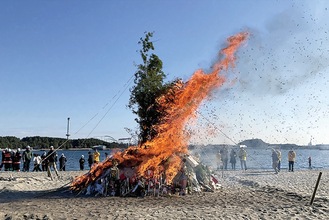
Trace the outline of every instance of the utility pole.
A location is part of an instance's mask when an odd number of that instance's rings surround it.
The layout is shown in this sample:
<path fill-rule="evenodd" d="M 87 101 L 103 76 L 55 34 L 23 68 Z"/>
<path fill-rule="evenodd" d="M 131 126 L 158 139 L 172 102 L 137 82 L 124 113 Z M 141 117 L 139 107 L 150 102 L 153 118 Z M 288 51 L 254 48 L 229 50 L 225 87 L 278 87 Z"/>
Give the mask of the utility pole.
<path fill-rule="evenodd" d="M 67 121 L 67 132 L 66 137 L 67 135 L 67 140 L 68 140 L 70 135 L 69 132 L 69 123 L 70 119 L 68 116 Z"/>

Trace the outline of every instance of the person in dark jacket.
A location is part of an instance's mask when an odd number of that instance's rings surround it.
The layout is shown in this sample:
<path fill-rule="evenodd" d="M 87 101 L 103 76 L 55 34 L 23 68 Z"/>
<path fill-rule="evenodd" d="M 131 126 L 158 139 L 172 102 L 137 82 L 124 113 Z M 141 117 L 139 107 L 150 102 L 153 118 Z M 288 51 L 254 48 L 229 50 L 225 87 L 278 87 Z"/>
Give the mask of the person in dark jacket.
<path fill-rule="evenodd" d="M 4 157 L 4 162 L 3 160 L 4 166 L 5 171 L 11 171 L 12 169 L 12 156 L 11 149 L 7 149 L 5 152 Z"/>
<path fill-rule="evenodd" d="M 2 150 L 2 158 L 0 167 L 0 171 L 4 165 L 4 159 L 5 155 L 4 157 L 5 153 L 6 150 Z"/>
<path fill-rule="evenodd" d="M 84 165 L 85 161 L 84 156 L 83 154 L 79 160 L 80 170 L 84 170 Z"/>
<path fill-rule="evenodd" d="M 235 150 L 233 148 L 230 153 L 230 161 L 232 168 L 232 170 L 235 170 L 236 166 L 236 160 L 237 154 Z"/>
<path fill-rule="evenodd" d="M 13 169 L 14 171 L 18 171 L 18 172 L 20 171 L 20 167 L 22 156 L 21 151 L 20 153 L 20 148 L 18 148 L 14 155 L 13 160 Z"/>
<path fill-rule="evenodd" d="M 47 171 L 48 164 L 47 163 L 47 159 L 46 158 L 47 154 L 45 151 L 41 156 L 42 161 L 41 162 L 42 171 Z"/>
<path fill-rule="evenodd" d="M 32 151 L 30 150 L 30 146 L 27 146 L 25 151 L 24 151 L 22 159 L 23 159 L 23 171 L 28 172 L 29 172 L 30 168 L 30 162 L 32 158 Z"/>
<path fill-rule="evenodd" d="M 58 177 L 59 177 L 58 172 L 56 166 L 56 152 L 54 151 L 54 147 L 52 146 L 51 145 L 50 149 L 47 154 L 47 158 L 46 156 L 48 162 L 47 171 L 48 177 L 50 177 L 53 181 L 53 178 L 51 172 L 51 167 L 53 168 L 57 176 Z"/>
<path fill-rule="evenodd" d="M 94 162 L 94 158 L 93 154 L 89 151 L 88 154 L 88 160 L 89 168 L 91 169 L 92 166 Z"/>
<path fill-rule="evenodd" d="M 67 158 L 66 157 L 63 152 L 61 156 L 59 159 L 60 167 L 60 171 L 65 171 L 66 167 Z"/>

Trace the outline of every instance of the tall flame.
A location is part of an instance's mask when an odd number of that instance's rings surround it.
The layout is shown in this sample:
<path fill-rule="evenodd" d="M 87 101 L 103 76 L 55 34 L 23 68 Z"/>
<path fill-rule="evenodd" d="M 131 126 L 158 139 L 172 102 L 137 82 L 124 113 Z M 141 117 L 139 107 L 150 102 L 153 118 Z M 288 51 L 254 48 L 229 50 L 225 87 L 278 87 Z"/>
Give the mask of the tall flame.
<path fill-rule="evenodd" d="M 159 176 L 164 173 L 169 184 L 182 166 L 181 155 L 188 152 L 188 141 L 190 137 L 184 130 L 186 123 L 190 120 L 196 117 L 195 112 L 202 102 L 207 99 L 212 91 L 222 85 L 225 81 L 225 75 L 220 72 L 234 66 L 236 58 L 234 55 L 239 47 L 248 37 L 248 33 L 242 32 L 228 38 L 228 46 L 221 50 L 220 54 L 224 55 L 223 59 L 216 62 L 213 66 L 211 71 L 208 75 L 201 69 L 196 71 L 188 82 L 184 83 L 180 80 L 165 96 L 158 98 L 158 102 L 166 112 L 166 116 L 163 122 L 156 127 L 158 134 L 153 140 L 149 141 L 142 146 L 129 148 L 123 152 L 119 152 L 113 155 L 113 158 L 117 160 L 120 164 L 125 163 L 135 167 L 138 175 L 146 177 L 147 170 L 153 170 L 154 176 Z M 112 161 L 110 159 L 98 164 L 92 168 L 90 172 L 82 176 L 76 178 L 70 187 L 75 190 L 79 190 L 86 186 L 92 181 L 100 177 L 104 170 L 112 166 Z"/>

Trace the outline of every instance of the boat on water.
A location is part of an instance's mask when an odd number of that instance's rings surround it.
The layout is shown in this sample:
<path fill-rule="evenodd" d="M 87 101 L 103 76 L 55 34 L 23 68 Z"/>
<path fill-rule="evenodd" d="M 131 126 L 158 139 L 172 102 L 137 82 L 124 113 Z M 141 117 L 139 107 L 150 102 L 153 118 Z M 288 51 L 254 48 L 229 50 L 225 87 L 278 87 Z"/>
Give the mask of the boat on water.
<path fill-rule="evenodd" d="M 94 145 L 96 146 L 92 146 L 92 149 L 96 150 L 94 149 L 101 150 L 106 150 L 106 146 L 104 145 Z"/>

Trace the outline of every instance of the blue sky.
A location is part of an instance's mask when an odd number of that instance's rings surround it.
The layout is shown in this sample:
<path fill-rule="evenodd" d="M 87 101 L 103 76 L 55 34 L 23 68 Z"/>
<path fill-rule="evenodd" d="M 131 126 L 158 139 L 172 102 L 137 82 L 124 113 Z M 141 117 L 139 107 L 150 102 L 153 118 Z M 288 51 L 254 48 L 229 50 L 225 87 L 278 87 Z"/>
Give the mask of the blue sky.
<path fill-rule="evenodd" d="M 164 70 L 170 80 L 178 77 L 187 80 L 199 68 L 208 69 L 225 43 L 226 38 L 241 31 L 249 31 L 251 36 L 248 42 L 239 50 L 236 68 L 231 71 L 230 76 L 239 80 L 233 85 L 225 85 L 212 94 L 212 99 L 204 102 L 200 110 L 202 115 L 191 143 L 233 143 L 221 133 L 224 133 L 236 142 L 246 139 L 259 138 L 271 143 L 288 143 L 307 144 L 312 137 L 315 144 L 329 143 L 328 126 L 329 92 L 328 59 L 329 45 L 328 32 L 329 1 L 317 1 L 317 5 L 309 1 L 264 0 L 237 1 L 130 1 L 0 1 L 0 8 L 0 110 L 0 136 L 16 136 L 20 138 L 28 136 L 40 136 L 65 137 L 67 118 L 71 119 L 70 138 L 81 138 L 110 136 L 116 139 L 130 136 L 124 128 L 136 130 L 135 116 L 127 106 L 136 66 L 141 60 L 137 51 L 141 48 L 137 43 L 146 31 L 154 31 L 155 52 L 164 63 Z M 214 135 L 208 135 L 209 121 L 215 125 Z"/>

